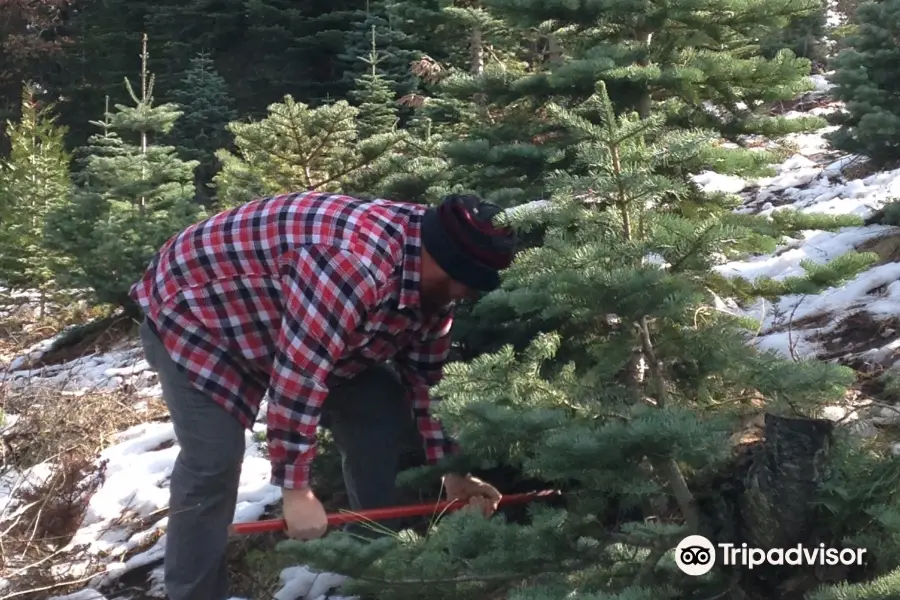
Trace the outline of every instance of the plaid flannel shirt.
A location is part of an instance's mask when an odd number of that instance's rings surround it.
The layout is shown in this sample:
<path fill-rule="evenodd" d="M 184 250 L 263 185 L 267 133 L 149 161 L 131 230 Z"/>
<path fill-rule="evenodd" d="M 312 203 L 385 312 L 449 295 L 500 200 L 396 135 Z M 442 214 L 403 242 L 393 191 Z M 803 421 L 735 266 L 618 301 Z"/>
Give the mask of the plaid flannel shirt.
<path fill-rule="evenodd" d="M 181 366 L 192 381 L 250 429 L 257 418 L 261 402 L 268 391 L 267 430 L 273 484 L 292 489 L 308 485 L 320 412 L 333 378 L 350 378 L 371 364 L 392 360 L 409 388 L 408 399 L 430 463 L 456 451 L 456 444 L 430 412 L 429 387 L 439 382 L 450 347 L 451 309 L 426 320 L 419 309 L 420 224 L 424 206 L 380 200 L 367 202 L 345 196 L 306 192 L 258 199 L 195 224 L 167 241 L 153 258 L 143 278 L 132 286 L 130 296 L 141 306 L 176 364 Z"/>

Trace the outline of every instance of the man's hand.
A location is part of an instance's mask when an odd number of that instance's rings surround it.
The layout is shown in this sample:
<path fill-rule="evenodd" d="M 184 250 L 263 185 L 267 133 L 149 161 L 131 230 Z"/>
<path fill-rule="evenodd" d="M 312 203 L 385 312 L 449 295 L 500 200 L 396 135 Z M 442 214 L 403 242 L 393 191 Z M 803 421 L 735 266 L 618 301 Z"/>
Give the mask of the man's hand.
<path fill-rule="evenodd" d="M 287 536 L 296 539 L 309 540 L 323 536 L 327 530 L 327 517 L 324 508 L 311 489 L 307 487 L 300 489 L 282 489 L 284 518 L 287 525 Z"/>
<path fill-rule="evenodd" d="M 497 510 L 501 497 L 500 492 L 489 484 L 470 475 L 448 474 L 443 479 L 448 500 L 459 500 L 480 508 L 485 517 L 489 517 Z"/>

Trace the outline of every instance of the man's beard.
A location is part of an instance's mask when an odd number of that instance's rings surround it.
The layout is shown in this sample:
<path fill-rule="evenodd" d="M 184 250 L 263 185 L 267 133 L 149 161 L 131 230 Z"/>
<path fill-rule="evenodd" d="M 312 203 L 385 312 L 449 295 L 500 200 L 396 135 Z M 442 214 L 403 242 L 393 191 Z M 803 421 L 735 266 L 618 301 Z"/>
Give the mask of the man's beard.
<path fill-rule="evenodd" d="M 427 316 L 432 316 L 444 310 L 449 307 L 454 303 L 449 294 L 447 288 L 442 288 L 426 293 L 422 293 L 420 297 L 420 304 L 422 312 Z"/>

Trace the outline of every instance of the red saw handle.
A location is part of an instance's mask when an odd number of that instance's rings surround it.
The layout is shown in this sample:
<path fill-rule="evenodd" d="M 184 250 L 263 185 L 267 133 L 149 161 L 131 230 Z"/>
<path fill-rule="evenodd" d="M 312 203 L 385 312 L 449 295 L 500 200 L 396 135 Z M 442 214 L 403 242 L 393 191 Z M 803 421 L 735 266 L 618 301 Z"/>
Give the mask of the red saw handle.
<path fill-rule="evenodd" d="M 432 513 L 458 510 L 465 507 L 467 503 L 457 500 L 444 501 L 350 512 L 334 513 L 327 515 L 327 521 L 329 526 L 369 520 L 374 521 L 402 517 L 426 515 Z M 232 534 L 251 534 L 285 530 L 286 526 L 284 519 L 271 519 L 259 521 L 233 524 L 229 528 Z M 540 499 L 559 495 L 560 491 L 552 490 L 506 495 L 501 496 L 500 506 L 525 503 Z"/>

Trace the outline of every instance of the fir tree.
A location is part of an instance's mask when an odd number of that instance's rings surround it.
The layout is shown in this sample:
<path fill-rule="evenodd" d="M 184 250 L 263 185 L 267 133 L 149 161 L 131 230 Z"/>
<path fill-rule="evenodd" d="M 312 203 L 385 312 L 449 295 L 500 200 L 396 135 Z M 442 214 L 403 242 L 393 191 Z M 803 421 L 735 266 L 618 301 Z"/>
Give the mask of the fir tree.
<path fill-rule="evenodd" d="M 846 40 L 848 47 L 834 60 L 835 72 L 831 79 L 835 86 L 832 91 L 834 97 L 846 103 L 846 112 L 834 116 L 832 121 L 841 127 L 828 137 L 837 149 L 867 156 L 878 166 L 900 158 L 900 85 L 895 76 L 897 60 L 900 56 L 900 50 L 895 41 L 900 28 L 900 1 L 888 0 L 883 2 L 867 2 L 860 5 L 857 12 L 858 31 Z"/>
<path fill-rule="evenodd" d="M 101 106 L 107 96 L 115 102 L 128 102 L 127 92 L 122 87 L 123 79 L 133 73 L 133 58 L 141 52 L 139 35 L 149 12 L 156 3 L 139 0 L 105 0 L 101 2 L 77 2 L 77 9 L 71 11 L 68 26 L 72 32 L 72 44 L 61 60 L 60 68 L 65 75 L 60 91 L 60 121 L 69 127 L 69 147 L 83 146 L 92 132 L 90 122 L 95 116 L 96 107 Z"/>
<path fill-rule="evenodd" d="M 397 106 L 394 93 L 390 85 L 378 68 L 383 59 L 378 50 L 374 25 L 371 31 L 371 45 L 367 56 L 359 60 L 369 66 L 367 71 L 355 80 L 355 88 L 349 92 L 350 99 L 356 102 L 359 110 L 357 120 L 359 124 L 359 134 L 364 137 L 393 130 L 397 124 Z"/>
<path fill-rule="evenodd" d="M 668 129 L 664 114 L 616 116 L 602 81 L 594 94 L 576 106 L 548 103 L 545 116 L 574 143 L 574 173 L 561 170 L 545 174 L 550 202 L 542 209 L 512 211 L 507 220 L 523 231 L 538 224 L 546 228 L 543 244 L 522 253 L 504 277 L 503 288 L 480 301 L 474 314 L 489 321 L 498 307 L 513 311 L 519 320 L 539 324 L 541 329 L 518 349 L 508 345 L 465 363 L 450 364 L 438 389 L 437 414 L 458 438 L 465 453 L 438 467 L 462 472 L 512 466 L 524 476 L 566 490 L 565 509 L 534 505 L 527 523 L 509 523 L 500 516 L 487 520 L 471 510 L 444 516 L 424 534 L 411 531 L 363 544 L 337 531 L 321 541 L 284 543 L 282 549 L 302 562 L 351 576 L 346 592 L 396 600 L 604 598 L 639 599 L 725 597 L 729 589 L 751 598 L 788 598 L 787 588 L 758 589 L 766 582 L 750 570 L 715 569 L 703 577 L 686 576 L 674 564 L 673 549 L 687 534 L 702 534 L 711 540 L 769 548 L 811 543 L 809 527 L 822 524 L 820 506 L 845 518 L 816 531 L 816 540 L 838 548 L 859 541 L 879 542 L 888 570 L 897 554 L 899 458 L 873 455 L 847 438 L 829 454 L 830 422 L 818 419 L 822 406 L 839 401 L 853 378 L 850 368 L 814 361 L 790 361 L 747 344 L 748 321 L 714 309 L 710 292 L 724 292 L 723 281 L 712 270 L 715 252 L 734 253 L 758 246 L 768 232 L 777 237 L 779 225 L 762 219 L 722 215 L 694 220 L 673 209 L 671 197 L 686 193 L 684 181 L 664 175 L 668 161 L 696 162 L 718 139 L 714 131 Z M 741 283 L 759 296 L 838 284 L 872 263 L 873 256 L 850 253 L 842 260 L 778 285 L 766 280 Z M 733 456 L 742 418 L 766 412 L 766 435 L 751 469 Z M 890 526 L 866 525 L 866 536 L 847 543 L 847 522 L 865 523 L 869 511 L 877 511 Z M 874 487 L 862 471 L 885 468 L 884 485 Z M 715 486 L 717 476 L 739 487 L 732 496 Z M 827 476 L 826 459 L 839 466 Z M 854 497 L 838 492 L 850 483 Z M 733 521 L 739 505 L 744 525 Z M 403 478 L 436 473 L 430 468 Z M 808 591 L 816 582 L 799 583 Z"/>
<path fill-rule="evenodd" d="M 792 51 L 796 56 L 809 59 L 815 65 L 823 67 L 827 59 L 827 46 L 826 48 L 829 4 L 823 0 L 819 0 L 814 12 L 803 11 L 790 18 L 789 22 L 785 28 L 765 28 L 761 35 L 760 48 L 762 56 L 771 59 L 776 57 L 779 51 L 786 48 Z"/>
<path fill-rule="evenodd" d="M 493 62 L 505 62 L 515 58 L 524 41 L 534 37 L 527 32 L 510 30 L 502 21 L 494 17 L 486 8 L 488 3 L 477 0 L 459 0 L 452 2 L 443 2 L 436 0 L 394 0 L 386 6 L 392 27 L 416 36 L 418 49 L 422 56 L 441 64 L 447 69 L 477 72 L 486 64 Z"/>
<path fill-rule="evenodd" d="M 195 172 L 196 200 L 205 204 L 211 201 L 210 184 L 219 167 L 215 152 L 230 145 L 230 137 L 226 128 L 228 123 L 236 119 L 237 115 L 225 81 L 216 71 L 212 59 L 204 52 L 194 57 L 180 85 L 173 93 L 175 103 L 179 105 L 184 114 L 175 124 L 168 138 L 171 143 L 177 147 L 183 159 L 198 161 L 199 165 Z"/>
<path fill-rule="evenodd" d="M 405 131 L 404 153 L 391 155 L 390 168 L 385 169 L 387 173 L 370 192 L 373 195 L 404 201 L 437 204 L 446 194 L 461 190 L 454 183 L 455 178 L 445 154 L 447 138 L 441 134 L 433 133 L 428 122 L 424 121 Z"/>
<path fill-rule="evenodd" d="M 64 141 L 66 129 L 57 125 L 53 104 L 43 104 L 37 98 L 31 84 L 23 87 L 21 99 L 20 118 L 16 124 L 9 121 L 7 131 L 11 148 L 9 158 L 0 164 L 0 227 L 0 280 L 9 285 L 41 290 L 43 300 L 52 289 L 54 268 L 63 258 L 45 250 L 43 242 L 43 229 L 47 215 L 68 200 L 70 191 L 69 158 Z M 40 310 L 43 317 L 44 301 Z"/>
<path fill-rule="evenodd" d="M 221 150 L 216 154 L 223 166 L 215 178 L 219 201 L 225 206 L 241 204 L 255 197 L 300 190 L 332 191 L 346 193 L 370 193 L 377 181 L 387 176 L 392 168 L 392 157 L 403 150 L 404 132 L 381 132 L 366 136 L 360 136 L 359 109 L 342 100 L 316 108 L 297 102 L 288 94 L 283 102 L 271 105 L 266 119 L 250 123 L 234 122 L 227 127 L 235 139 L 236 152 Z"/>
<path fill-rule="evenodd" d="M 245 91 L 239 81 L 245 73 L 259 68 L 259 62 L 269 62 L 269 57 L 255 56 L 247 62 L 248 49 L 245 44 L 243 34 L 249 25 L 247 3 L 243 0 L 219 0 L 215 2 L 204 0 L 158 0 L 150 5 L 142 23 L 150 39 L 155 41 L 158 49 L 154 52 L 158 87 L 175 92 L 184 81 L 188 73 L 197 68 L 196 60 L 198 56 L 214 55 L 217 65 L 207 65 L 203 71 L 216 71 L 232 82 L 241 91 Z"/>
<path fill-rule="evenodd" d="M 92 137 L 89 152 L 80 153 L 83 166 L 78 175 L 78 185 L 72 201 L 54 214 L 47 227 L 48 245 L 73 257 L 74 268 L 58 275 L 67 279 L 71 286 L 92 288 L 97 302 L 132 308 L 127 293 L 130 285 L 140 277 L 153 254 L 170 236 L 204 216 L 204 212 L 192 202 L 194 172 L 199 162 L 180 160 L 175 147 L 155 144 L 153 138 L 169 134 L 181 113 L 173 103 L 155 104 L 153 93 L 154 79 L 147 69 L 146 35 L 141 67 L 140 89 L 137 93 L 126 77 L 125 84 L 135 106 L 115 105 L 115 112 L 107 111 L 104 121 L 92 123 L 104 132 Z"/>
<path fill-rule="evenodd" d="M 251 0 L 245 3 L 247 51 L 250 55 L 280 57 L 280 60 L 269 60 L 261 64 L 255 64 L 253 70 L 247 73 L 243 85 L 278 92 L 279 98 L 288 93 L 312 105 L 344 97 L 351 83 L 344 79 L 342 66 L 339 56 L 344 52 L 347 34 L 351 30 L 359 4 L 358 0 L 315 0 L 300 4 L 287 0 Z"/>
<path fill-rule="evenodd" d="M 421 57 L 418 32 L 408 32 L 399 28 L 392 8 L 393 0 L 365 0 L 365 10 L 359 11 L 354 28 L 347 34 L 345 50 L 339 57 L 346 66 L 344 72 L 344 80 L 348 83 L 355 85 L 358 79 L 367 75 L 371 69 L 369 63 L 361 65 L 358 57 L 366 55 L 373 46 L 377 46 L 381 51 L 380 62 L 382 75 L 392 91 L 402 96 L 414 91 L 417 84 L 410 72 L 410 65 Z"/>
<path fill-rule="evenodd" d="M 539 173 L 549 169 L 567 169 L 574 159 L 568 138 L 543 116 L 548 101 L 573 107 L 592 94 L 596 80 L 605 80 L 617 110 L 635 110 L 643 115 L 662 110 L 670 126 L 708 128 L 741 145 L 745 134 L 777 135 L 823 126 L 822 118 L 791 119 L 768 116 L 765 110 L 774 102 L 794 98 L 798 92 L 809 89 L 809 61 L 784 50 L 769 60 L 759 55 L 757 36 L 787 24 L 792 17 L 815 9 L 816 1 L 766 0 L 749 8 L 737 0 L 730 11 L 717 2 L 652 3 L 646 4 L 600 3 L 574 6 L 564 2 L 529 2 L 486 0 L 478 10 L 493 32 L 505 27 L 503 38 L 519 38 L 518 51 L 509 50 L 510 59 L 486 62 L 482 74 L 466 69 L 446 69 L 434 99 L 428 98 L 434 120 L 457 120 L 458 142 L 447 148 L 453 162 L 466 176 L 460 183 L 507 206 L 543 197 Z M 704 166 L 721 172 L 761 174 L 774 157 L 763 153 L 721 153 Z M 447 8 L 455 14 L 476 9 Z M 673 164 L 673 173 L 684 168 Z"/>

